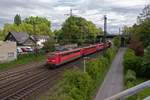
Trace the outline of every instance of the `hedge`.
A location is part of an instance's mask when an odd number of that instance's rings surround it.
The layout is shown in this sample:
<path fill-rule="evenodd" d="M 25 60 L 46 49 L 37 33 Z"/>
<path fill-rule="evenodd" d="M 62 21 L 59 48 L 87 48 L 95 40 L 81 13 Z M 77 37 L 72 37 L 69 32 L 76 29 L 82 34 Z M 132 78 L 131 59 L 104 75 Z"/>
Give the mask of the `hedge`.
<path fill-rule="evenodd" d="M 69 96 L 75 100 L 88 100 L 90 97 L 92 85 L 93 83 L 91 82 L 93 82 L 90 76 L 86 73 L 84 73 L 78 70 L 74 71 L 76 70 L 71 70 L 73 71 L 67 71 L 64 76 L 64 92 L 69 95 Z"/>
<path fill-rule="evenodd" d="M 116 52 L 114 51 L 117 51 L 111 48 L 110 48 L 105 52 L 104 56 L 100 57 L 101 58 L 91 59 L 87 64 L 86 70 L 85 74 L 82 70 L 79 69 L 75 70 L 70 70 L 65 72 L 64 77 L 62 82 L 61 80 L 61 91 L 58 92 L 57 95 L 51 95 L 50 99 L 51 98 L 54 98 L 49 100 L 55 100 L 62 99 L 62 96 L 64 100 L 91 100 L 93 96 L 94 95 L 95 95 L 96 90 L 99 86 L 101 82 L 102 82 L 107 71 L 109 67 L 109 64 L 112 60 L 115 55 Z"/>
<path fill-rule="evenodd" d="M 106 57 L 107 58 L 110 63 L 113 59 L 117 50 L 113 48 L 110 48 L 105 52 L 104 57 Z"/>
<path fill-rule="evenodd" d="M 124 56 L 124 59 L 123 64 L 125 68 L 125 71 L 130 70 L 128 69 L 133 70 L 137 73 L 138 71 L 139 73 L 139 71 L 141 67 L 141 59 L 135 55 L 133 50 L 132 49 L 128 49 Z"/>
<path fill-rule="evenodd" d="M 135 71 L 138 77 L 144 77 L 147 78 L 145 77 L 150 78 L 150 65 L 148 64 L 144 64 L 145 59 L 144 61 L 145 56 L 144 58 L 136 56 L 133 50 L 132 49 L 128 49 L 124 56 L 124 59 L 123 63 L 125 70 L 125 74 L 127 70 L 131 70 Z"/>
<path fill-rule="evenodd" d="M 116 36 L 113 40 L 113 43 L 115 47 L 119 48 L 121 44 L 121 40 L 119 36 L 117 38 Z"/>
<path fill-rule="evenodd" d="M 125 81 L 128 82 L 132 82 L 136 80 L 136 73 L 133 71 L 132 70 L 128 70 L 126 75 L 125 76 Z"/>
<path fill-rule="evenodd" d="M 124 57 L 123 66 L 124 64 L 125 74 L 125 86 L 126 88 L 130 88 L 147 80 L 150 78 L 150 64 L 148 64 L 150 61 L 149 62 L 150 57 L 150 53 L 148 53 L 148 51 L 150 52 L 150 50 L 146 50 L 145 55 L 144 53 L 144 57 L 140 57 L 136 56 L 134 51 L 132 49 L 128 49 L 125 54 Z M 149 89 L 145 89 L 145 90 L 135 95 L 128 98 L 126 99 L 129 100 L 141 100 L 149 95 Z M 142 81 L 139 80 L 143 79 L 142 80 Z"/>

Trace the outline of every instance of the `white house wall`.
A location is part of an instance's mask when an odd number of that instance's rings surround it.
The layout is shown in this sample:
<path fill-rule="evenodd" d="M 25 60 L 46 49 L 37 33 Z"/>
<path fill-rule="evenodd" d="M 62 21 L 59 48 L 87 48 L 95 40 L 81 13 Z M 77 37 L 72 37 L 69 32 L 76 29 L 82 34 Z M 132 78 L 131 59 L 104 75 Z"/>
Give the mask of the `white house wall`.
<path fill-rule="evenodd" d="M 0 42 L 0 63 L 9 61 L 17 59 L 17 55 L 16 46 L 16 42 L 12 42 L 8 41 L 6 42 Z"/>

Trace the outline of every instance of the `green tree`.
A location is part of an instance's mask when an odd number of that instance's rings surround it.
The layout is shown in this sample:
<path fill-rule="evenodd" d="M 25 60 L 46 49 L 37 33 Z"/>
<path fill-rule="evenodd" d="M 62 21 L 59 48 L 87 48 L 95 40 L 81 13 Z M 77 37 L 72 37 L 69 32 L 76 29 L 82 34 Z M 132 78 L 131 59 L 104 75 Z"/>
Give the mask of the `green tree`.
<path fill-rule="evenodd" d="M 31 24 L 23 23 L 19 25 L 20 31 L 21 32 L 26 32 L 30 35 L 34 34 L 33 33 L 33 26 Z"/>
<path fill-rule="evenodd" d="M 44 43 L 44 47 L 42 48 L 47 52 L 56 50 L 55 49 L 55 43 L 54 39 L 50 39 Z"/>
<path fill-rule="evenodd" d="M 64 42 L 69 43 L 77 43 L 81 44 L 88 41 L 89 42 L 93 42 L 93 41 L 95 38 L 96 34 L 100 33 L 102 31 L 96 27 L 92 22 L 86 20 L 86 19 L 79 17 L 74 16 L 70 16 L 63 24 L 62 28 L 62 32 L 61 36 L 63 34 L 64 37 L 63 38 Z"/>
<path fill-rule="evenodd" d="M 3 34 L 7 34 L 7 33 L 12 31 L 15 32 L 26 32 L 31 35 L 35 34 L 38 35 L 52 35 L 51 28 L 50 30 L 51 26 L 50 20 L 49 22 L 46 18 L 40 17 L 31 17 L 33 16 L 26 18 L 23 22 L 18 25 L 16 24 L 10 24 L 8 23 L 4 24 L 3 33 Z M 34 33 L 34 28 L 35 28 L 35 32 Z M 33 24 L 35 24 L 35 27 L 34 26 Z"/>
<path fill-rule="evenodd" d="M 144 46 L 145 47 L 147 47 L 149 45 L 150 41 L 150 27 L 149 29 L 150 25 L 150 5 L 145 6 L 144 8 L 138 17 L 138 23 L 133 25 L 132 30 L 131 28 L 131 33 L 135 35 L 132 36 L 136 36 L 140 38 L 139 39 L 142 43 Z"/>
<path fill-rule="evenodd" d="M 32 25 L 33 29 L 32 34 L 45 35 L 52 35 L 51 28 L 50 30 L 51 26 L 51 22 L 45 18 L 44 17 L 40 17 L 36 16 L 37 17 L 30 16 L 32 17 L 25 18 L 24 21 L 26 23 Z"/>
<path fill-rule="evenodd" d="M 146 48 L 145 53 L 143 59 L 143 63 L 144 65 L 148 65 L 150 68 L 150 45 Z"/>
<path fill-rule="evenodd" d="M 21 17 L 18 13 L 14 18 L 14 25 L 15 23 L 18 27 L 21 23 Z"/>
<path fill-rule="evenodd" d="M 142 23 L 143 21 L 148 20 L 150 19 L 150 4 L 148 5 L 146 5 L 143 9 L 139 16 L 137 17 L 138 23 Z"/>
<path fill-rule="evenodd" d="M 54 30 L 53 34 L 54 34 L 56 39 L 58 43 L 63 44 L 63 40 L 62 42 L 63 38 L 63 34 L 62 29 L 58 29 L 60 30 Z"/>
<path fill-rule="evenodd" d="M 139 37 L 140 41 L 142 41 L 142 42 L 145 48 L 146 47 L 149 45 L 150 41 L 150 27 L 149 29 L 150 25 L 150 18 L 149 20 L 145 20 L 145 21 L 138 25 L 134 25 L 132 28 L 132 34 L 133 34 L 138 37 Z"/>
<path fill-rule="evenodd" d="M 22 23 L 18 26 L 15 24 L 10 24 L 6 23 L 5 25 L 4 23 L 3 34 L 7 35 L 6 34 L 9 32 L 27 32 L 28 34 L 32 34 L 33 32 L 33 30 L 32 25 L 26 23 Z"/>
<path fill-rule="evenodd" d="M 14 32 L 19 32 L 20 30 L 20 26 L 15 25 L 17 24 L 12 24 L 6 23 L 5 25 L 4 23 L 3 33 L 6 34 L 9 32 L 14 31 L 12 32 L 16 31 Z"/>
<path fill-rule="evenodd" d="M 142 65 L 141 76 L 145 77 L 150 78 L 150 45 L 146 48 L 145 53 L 143 59 Z"/>

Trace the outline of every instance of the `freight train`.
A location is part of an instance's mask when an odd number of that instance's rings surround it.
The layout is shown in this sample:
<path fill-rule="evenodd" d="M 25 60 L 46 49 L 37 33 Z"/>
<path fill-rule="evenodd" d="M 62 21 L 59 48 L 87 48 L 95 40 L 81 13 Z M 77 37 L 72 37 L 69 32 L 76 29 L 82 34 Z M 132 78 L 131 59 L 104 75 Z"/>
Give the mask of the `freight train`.
<path fill-rule="evenodd" d="M 81 57 L 86 56 L 93 53 L 97 52 L 110 47 L 111 46 L 111 42 L 107 41 L 106 43 L 99 43 L 92 45 L 80 48 L 72 49 L 74 50 L 60 51 L 58 53 L 58 51 L 50 53 L 51 54 L 48 54 L 46 65 L 47 65 L 51 68 L 56 68 L 56 67 L 71 61 L 77 59 Z"/>

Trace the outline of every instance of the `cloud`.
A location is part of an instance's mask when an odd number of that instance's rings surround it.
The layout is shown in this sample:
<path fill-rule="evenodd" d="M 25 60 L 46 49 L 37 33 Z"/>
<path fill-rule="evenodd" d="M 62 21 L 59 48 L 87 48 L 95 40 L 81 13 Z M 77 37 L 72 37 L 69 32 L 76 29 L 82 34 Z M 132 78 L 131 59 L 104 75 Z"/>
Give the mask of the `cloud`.
<path fill-rule="evenodd" d="M 12 23 L 13 19 L 16 14 L 20 14 L 23 20 L 25 17 L 32 16 L 42 16 L 47 18 L 52 21 L 52 25 L 53 29 L 55 29 L 60 28 L 62 24 L 68 16 L 65 14 L 69 14 L 69 10 L 72 8 L 73 9 L 73 13 L 74 15 L 83 17 L 93 22 L 99 27 L 103 27 L 103 15 L 107 14 L 108 18 L 108 31 L 112 33 L 114 33 L 118 32 L 119 27 L 121 27 L 124 25 L 131 25 L 135 23 L 137 15 L 139 14 L 144 6 L 150 2 L 149 0 L 101 0 L 0 0 L 0 28 L 2 28 L 5 23 Z"/>

